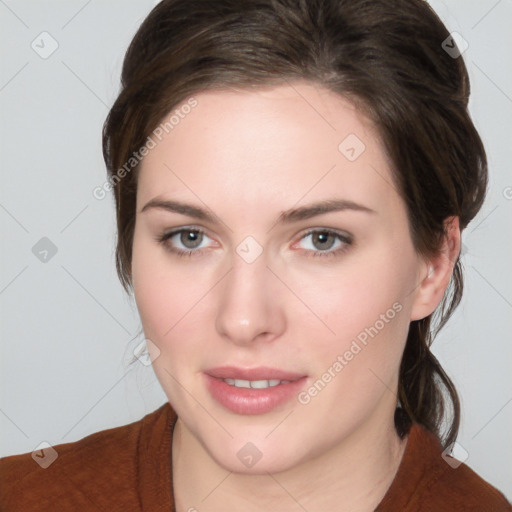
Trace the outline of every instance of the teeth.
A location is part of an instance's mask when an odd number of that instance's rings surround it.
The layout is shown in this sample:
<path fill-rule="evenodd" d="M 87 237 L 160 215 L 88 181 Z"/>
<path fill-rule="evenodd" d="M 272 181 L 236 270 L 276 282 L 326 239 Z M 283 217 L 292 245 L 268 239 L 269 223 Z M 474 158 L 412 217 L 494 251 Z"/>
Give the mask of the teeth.
<path fill-rule="evenodd" d="M 260 380 L 256 381 L 251 381 L 251 387 L 254 388 L 259 389 L 263 389 L 274 386 L 279 385 L 281 381 L 279 380 Z"/>
<path fill-rule="evenodd" d="M 277 379 L 249 381 L 250 380 L 233 379 L 227 378 L 222 380 L 230 385 L 241 388 L 265 389 L 269 387 L 273 387 L 282 384 L 286 384 L 291 381 L 282 381 Z"/>

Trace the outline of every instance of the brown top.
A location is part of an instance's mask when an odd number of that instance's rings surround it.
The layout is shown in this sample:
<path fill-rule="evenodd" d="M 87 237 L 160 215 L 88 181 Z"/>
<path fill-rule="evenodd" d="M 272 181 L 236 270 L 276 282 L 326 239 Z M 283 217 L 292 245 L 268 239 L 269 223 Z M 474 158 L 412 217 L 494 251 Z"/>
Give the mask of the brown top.
<path fill-rule="evenodd" d="M 139 420 L 130 424 L 94 433 L 78 441 L 59 445 L 24 454 L 0 458 L 0 512 L 42 511 L 55 512 L 76 510 L 85 511 L 118 511 L 171 512 L 175 510 L 172 492 L 171 439 L 177 416 L 168 403 Z M 404 456 L 391 486 L 375 512 L 439 512 L 446 511 L 503 512 L 512 510 L 504 495 L 463 464 L 455 468 L 442 458 L 442 448 L 436 437 L 419 424 L 412 424 Z"/>

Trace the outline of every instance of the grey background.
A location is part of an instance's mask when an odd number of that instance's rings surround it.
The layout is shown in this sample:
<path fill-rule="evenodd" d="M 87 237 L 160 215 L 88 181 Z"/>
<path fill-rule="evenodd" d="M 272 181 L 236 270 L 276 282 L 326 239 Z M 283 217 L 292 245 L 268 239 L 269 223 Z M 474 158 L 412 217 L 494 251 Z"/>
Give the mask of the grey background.
<path fill-rule="evenodd" d="M 101 151 L 101 125 L 118 91 L 121 60 L 134 32 L 156 2 L 139 0 L 24 1 L 0 0 L 0 143 L 1 155 L 0 222 L 2 227 L 0 273 L 1 336 L 0 385 L 0 456 L 31 451 L 44 440 L 53 445 L 77 440 L 94 432 L 136 421 L 167 401 L 150 366 L 128 364 L 134 349 L 144 337 L 136 336 L 141 326 L 133 299 L 126 297 L 115 275 L 114 256 L 115 227 L 112 195 L 98 201 L 91 192 L 106 181 Z M 510 61 L 512 0 L 447 0 L 430 2 L 451 31 L 458 31 L 470 45 L 464 54 L 472 82 L 471 112 L 488 151 L 491 178 L 489 196 L 478 217 L 463 234 L 466 292 L 460 308 L 432 347 L 456 385 L 462 399 L 463 415 L 459 443 L 469 455 L 465 463 L 512 499 L 512 380 L 509 375 L 512 361 L 511 327 L 512 289 L 510 271 L 512 186 L 511 166 L 512 78 Z M 35 256 L 44 236 L 58 249 L 55 255 L 48 251 L 45 263 Z M 55 52 L 44 59 L 30 46 L 34 40 L 40 53 L 51 49 L 52 39 L 39 35 L 45 30 L 59 44 Z"/>

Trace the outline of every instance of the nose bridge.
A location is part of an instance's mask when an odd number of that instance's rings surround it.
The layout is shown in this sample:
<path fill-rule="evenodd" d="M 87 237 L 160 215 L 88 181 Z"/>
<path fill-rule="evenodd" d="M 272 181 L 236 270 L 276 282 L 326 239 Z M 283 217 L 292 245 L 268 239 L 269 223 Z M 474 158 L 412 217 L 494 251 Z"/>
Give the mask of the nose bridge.
<path fill-rule="evenodd" d="M 216 326 L 219 333 L 236 343 L 249 343 L 261 334 L 274 332 L 279 329 L 278 320 L 280 313 L 277 299 L 276 280 L 269 268 L 266 254 L 255 240 L 244 240 L 236 249 L 231 270 L 226 277 L 222 286 L 217 311 Z"/>

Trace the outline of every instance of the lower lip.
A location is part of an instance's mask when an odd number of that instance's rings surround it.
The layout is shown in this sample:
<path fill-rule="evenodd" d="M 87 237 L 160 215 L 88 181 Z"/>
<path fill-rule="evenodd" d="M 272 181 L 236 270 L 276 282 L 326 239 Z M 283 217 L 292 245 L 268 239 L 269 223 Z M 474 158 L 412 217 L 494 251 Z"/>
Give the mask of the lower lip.
<path fill-rule="evenodd" d="M 238 414 L 250 415 L 263 414 L 269 412 L 287 402 L 299 393 L 300 389 L 303 387 L 307 377 L 301 378 L 295 381 L 263 389 L 241 388 L 230 385 L 220 379 L 204 374 L 206 379 L 207 387 L 213 398 L 220 404 L 229 410 Z"/>

